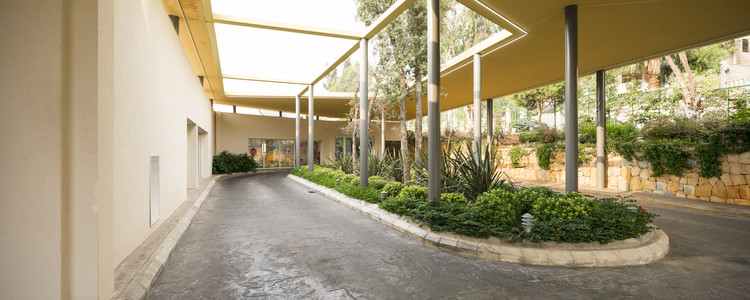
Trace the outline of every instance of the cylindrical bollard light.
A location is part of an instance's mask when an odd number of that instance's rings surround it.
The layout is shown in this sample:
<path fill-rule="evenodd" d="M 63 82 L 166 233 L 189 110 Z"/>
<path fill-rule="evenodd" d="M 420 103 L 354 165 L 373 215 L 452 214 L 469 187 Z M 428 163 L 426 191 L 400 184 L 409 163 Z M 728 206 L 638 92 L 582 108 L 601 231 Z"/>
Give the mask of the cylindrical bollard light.
<path fill-rule="evenodd" d="M 380 196 L 381 194 L 381 202 L 384 202 L 386 199 L 388 195 L 389 194 L 385 191 L 381 191 Z"/>
<path fill-rule="evenodd" d="M 527 213 L 526 212 L 523 216 L 522 214 L 522 224 L 524 228 L 525 233 L 531 233 L 532 230 L 534 225 L 533 222 L 533 217 L 531 214 Z"/>
<path fill-rule="evenodd" d="M 341 179 L 336 179 L 335 184 L 336 182 L 336 186 L 339 186 Z"/>

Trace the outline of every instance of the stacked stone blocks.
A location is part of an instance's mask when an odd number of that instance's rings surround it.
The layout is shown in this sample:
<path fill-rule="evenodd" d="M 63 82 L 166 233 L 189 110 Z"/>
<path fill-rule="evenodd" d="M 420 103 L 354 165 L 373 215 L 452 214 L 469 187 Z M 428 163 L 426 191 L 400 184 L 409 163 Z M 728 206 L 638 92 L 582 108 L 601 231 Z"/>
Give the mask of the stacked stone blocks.
<path fill-rule="evenodd" d="M 607 173 L 606 178 L 607 188 L 623 191 L 631 191 L 642 192 L 707 201 L 741 205 L 750 205 L 750 151 L 739 154 L 730 154 L 720 157 L 722 176 L 712 178 L 703 178 L 698 175 L 699 166 L 694 159 L 690 161 L 690 168 L 684 170 L 681 176 L 665 174 L 654 178 L 650 164 L 646 161 L 627 161 L 618 155 L 609 155 L 607 159 Z M 535 148 L 525 148 L 526 156 L 521 159 L 521 167 L 512 167 L 508 153 L 511 147 L 502 147 L 500 151 L 498 161 L 511 178 L 534 180 L 540 180 L 560 183 L 565 182 L 565 165 L 564 152 L 557 152 L 552 155 L 549 170 L 543 170 L 538 165 L 536 157 Z M 578 167 L 578 181 L 580 185 L 585 186 L 596 187 L 597 170 L 595 158 Z"/>

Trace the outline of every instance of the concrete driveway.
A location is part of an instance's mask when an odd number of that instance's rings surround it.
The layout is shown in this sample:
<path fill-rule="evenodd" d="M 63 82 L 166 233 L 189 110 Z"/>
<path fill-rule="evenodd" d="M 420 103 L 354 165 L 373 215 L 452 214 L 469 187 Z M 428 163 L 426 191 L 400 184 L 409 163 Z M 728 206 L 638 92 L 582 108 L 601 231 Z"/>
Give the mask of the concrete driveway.
<path fill-rule="evenodd" d="M 426 246 L 384 225 L 307 190 L 287 178 L 285 171 L 224 177 L 218 181 L 149 294 L 147 299 L 242 299 L 251 298 L 294 299 L 605 299 L 613 298 L 710 299 L 750 299 L 750 220 L 651 206 L 650 210 L 662 216 L 655 221 L 670 237 L 671 252 L 662 261 L 646 266 L 614 268 L 574 268 L 521 265 L 465 257 Z"/>

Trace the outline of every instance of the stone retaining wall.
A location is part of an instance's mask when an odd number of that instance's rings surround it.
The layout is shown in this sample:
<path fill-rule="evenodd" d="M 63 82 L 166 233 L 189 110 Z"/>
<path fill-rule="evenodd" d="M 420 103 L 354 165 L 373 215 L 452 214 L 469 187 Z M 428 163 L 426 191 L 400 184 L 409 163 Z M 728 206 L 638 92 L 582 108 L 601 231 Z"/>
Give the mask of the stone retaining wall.
<path fill-rule="evenodd" d="M 627 161 L 620 156 L 609 155 L 607 159 L 607 166 L 606 187 L 622 191 L 638 191 L 663 195 L 740 205 L 750 205 L 750 151 L 740 154 L 731 154 L 720 157 L 721 167 L 723 174 L 717 178 L 703 178 L 698 176 L 699 171 L 694 160 L 690 161 L 692 168 L 684 170 L 682 176 L 668 175 L 653 177 L 650 165 L 647 161 Z M 564 152 L 553 153 L 549 170 L 542 170 L 537 163 L 535 148 L 524 148 L 528 154 L 522 158 L 520 167 L 512 167 L 508 153 L 512 147 L 502 147 L 499 158 L 503 168 L 511 178 L 520 179 L 540 180 L 552 182 L 565 182 L 565 163 Z M 578 181 L 580 185 L 596 187 L 597 172 L 595 158 L 578 167 Z"/>

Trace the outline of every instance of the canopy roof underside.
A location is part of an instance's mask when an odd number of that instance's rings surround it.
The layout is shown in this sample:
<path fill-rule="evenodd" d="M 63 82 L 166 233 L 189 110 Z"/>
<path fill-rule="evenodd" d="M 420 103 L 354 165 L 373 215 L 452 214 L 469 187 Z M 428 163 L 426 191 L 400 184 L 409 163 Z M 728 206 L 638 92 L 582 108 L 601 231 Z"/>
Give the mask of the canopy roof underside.
<path fill-rule="evenodd" d="M 516 0 L 458 0 L 464 5 L 476 11 L 505 29 L 503 35 L 479 44 L 441 67 L 441 110 L 447 110 L 471 104 L 473 100 L 473 65 L 469 63 L 474 52 L 482 55 L 482 99 L 496 98 L 562 80 L 564 76 L 564 8 L 569 5 L 578 5 L 579 75 L 585 75 L 601 69 L 605 70 L 674 52 L 750 34 L 750 1 L 744 0 L 625 0 L 621 1 L 601 0 L 538 0 L 533 2 Z M 295 96 L 302 95 L 302 111 L 307 112 L 307 84 L 316 84 L 329 72 L 358 49 L 357 39 L 361 37 L 370 38 L 402 11 L 412 4 L 415 0 L 398 0 L 392 9 L 393 16 L 383 18 L 363 31 L 359 28 L 324 28 L 319 24 L 295 24 L 237 18 L 213 14 L 210 0 L 163 0 L 167 13 L 181 18 L 181 32 L 188 29 L 189 33 L 179 35 L 197 74 L 208 78 L 204 88 L 209 98 L 214 99 L 215 103 L 295 113 Z M 245 74 L 222 74 L 222 68 L 231 69 L 220 57 L 216 27 L 227 26 L 248 26 L 242 22 L 252 23 L 253 31 L 283 28 L 279 35 L 313 34 L 322 41 L 336 39 L 331 63 L 317 61 L 319 71 L 292 74 L 285 78 L 279 78 L 279 74 L 253 74 L 250 70 Z M 315 90 L 315 114 L 326 117 L 343 118 L 348 110 L 346 103 L 352 93 L 327 93 Z M 266 90 L 249 86 L 240 94 L 225 91 L 224 82 L 244 76 L 261 83 L 287 84 L 295 88 Z M 295 52 L 300 57 L 305 57 L 306 45 L 298 43 Z M 272 48 L 272 41 L 260 40 L 255 46 Z M 414 105 L 407 105 L 408 119 L 414 118 Z M 301 61 L 291 60 L 287 63 L 292 68 Z"/>

